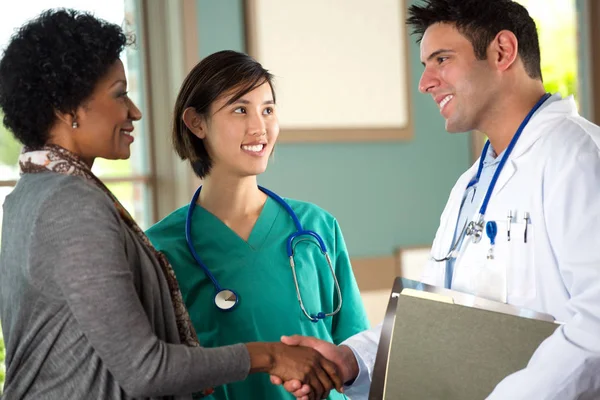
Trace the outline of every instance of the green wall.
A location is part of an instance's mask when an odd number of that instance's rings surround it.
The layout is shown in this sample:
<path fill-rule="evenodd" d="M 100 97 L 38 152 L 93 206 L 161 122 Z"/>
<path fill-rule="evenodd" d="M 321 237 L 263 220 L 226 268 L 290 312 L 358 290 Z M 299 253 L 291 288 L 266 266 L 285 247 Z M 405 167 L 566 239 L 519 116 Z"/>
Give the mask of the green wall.
<path fill-rule="evenodd" d="M 388 256 L 399 246 L 430 244 L 437 228 L 440 215 L 451 188 L 458 177 L 470 164 L 469 135 L 450 135 L 444 131 L 444 122 L 432 98 L 418 93 L 418 83 L 422 69 L 419 59 L 419 47 L 411 41 L 410 57 L 411 85 L 415 127 L 415 137 L 410 142 L 306 144 L 278 144 L 274 160 L 266 173 L 260 176 L 259 182 L 283 196 L 314 202 L 336 216 L 342 228 L 351 256 Z M 243 19 L 242 0 L 197 0 L 199 21 L 200 53 L 202 57 L 222 49 L 244 50 Z"/>

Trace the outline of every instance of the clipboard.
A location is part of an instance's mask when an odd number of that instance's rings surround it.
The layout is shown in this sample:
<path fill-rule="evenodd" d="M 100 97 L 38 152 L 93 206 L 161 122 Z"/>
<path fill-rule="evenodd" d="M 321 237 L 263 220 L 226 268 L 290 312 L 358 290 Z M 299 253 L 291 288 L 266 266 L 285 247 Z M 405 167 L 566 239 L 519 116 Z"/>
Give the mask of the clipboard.
<path fill-rule="evenodd" d="M 368 400 L 411 400 L 415 399 L 442 400 L 480 400 L 486 397 L 504 377 L 525 367 L 539 344 L 553 333 L 560 324 L 549 315 L 481 298 L 475 296 L 398 277 L 394 282 L 384 320 L 373 372 Z"/>

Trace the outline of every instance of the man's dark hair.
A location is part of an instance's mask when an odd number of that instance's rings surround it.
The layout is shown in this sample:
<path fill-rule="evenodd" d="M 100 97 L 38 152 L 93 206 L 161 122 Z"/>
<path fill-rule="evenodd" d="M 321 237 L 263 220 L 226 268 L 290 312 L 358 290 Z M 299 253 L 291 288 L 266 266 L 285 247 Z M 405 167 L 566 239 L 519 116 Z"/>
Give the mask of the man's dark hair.
<path fill-rule="evenodd" d="M 542 80 L 540 61 L 540 53 L 538 37 L 535 23 L 523 6 L 511 0 L 425 0 L 419 5 L 412 5 L 409 9 L 409 16 L 406 22 L 414 28 L 412 33 L 418 35 L 417 42 L 420 42 L 427 28 L 436 23 L 454 24 L 459 32 L 465 36 L 471 43 L 476 57 L 480 60 L 486 59 L 487 48 L 498 33 L 503 30 L 508 30 L 515 34 L 518 41 L 518 53 L 522 60 L 527 73 L 531 78 Z"/>

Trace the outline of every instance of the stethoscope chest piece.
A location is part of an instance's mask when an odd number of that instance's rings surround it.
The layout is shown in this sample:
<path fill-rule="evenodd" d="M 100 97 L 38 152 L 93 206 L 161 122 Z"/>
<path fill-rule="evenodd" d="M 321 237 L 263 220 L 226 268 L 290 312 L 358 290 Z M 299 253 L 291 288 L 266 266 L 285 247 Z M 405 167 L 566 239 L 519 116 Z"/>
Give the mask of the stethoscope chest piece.
<path fill-rule="evenodd" d="M 468 225 L 465 232 L 467 236 L 472 236 L 472 239 L 473 243 L 477 243 L 481 241 L 483 229 L 483 221 L 481 220 L 477 222 L 471 221 Z"/>
<path fill-rule="evenodd" d="M 338 313 L 342 305 L 342 299 L 338 281 L 330 258 L 323 240 L 317 233 L 309 230 L 304 230 L 301 223 L 294 211 L 284 200 L 274 193 L 260 186 L 258 188 L 283 207 L 292 219 L 296 228 L 296 232 L 290 235 L 286 244 L 286 249 L 292 271 L 298 301 L 303 312 L 310 321 L 317 322 L 329 316 L 332 316 Z M 309 314 L 304 307 L 295 270 L 294 255 L 294 239 L 301 236 L 311 237 L 317 241 L 321 252 L 326 259 L 333 278 L 338 297 L 338 304 L 336 309 L 329 313 L 320 312 L 316 314 Z M 203 262 L 195 250 L 192 235 L 192 215 L 202 187 L 201 185 L 196 191 L 190 203 L 186 219 L 185 230 L 186 243 L 191 254 L 198 265 L 210 280 L 215 288 L 216 292 L 214 299 L 215 306 L 222 311 L 230 311 L 236 308 L 239 302 L 239 296 L 235 291 L 221 287 L 215 277 Z M 305 240 L 301 239 L 295 243 Z"/>
<path fill-rule="evenodd" d="M 232 310 L 237 306 L 239 299 L 238 295 L 234 291 L 227 289 L 221 289 L 216 293 L 214 301 L 216 306 L 220 309 L 224 311 L 228 311 Z"/>

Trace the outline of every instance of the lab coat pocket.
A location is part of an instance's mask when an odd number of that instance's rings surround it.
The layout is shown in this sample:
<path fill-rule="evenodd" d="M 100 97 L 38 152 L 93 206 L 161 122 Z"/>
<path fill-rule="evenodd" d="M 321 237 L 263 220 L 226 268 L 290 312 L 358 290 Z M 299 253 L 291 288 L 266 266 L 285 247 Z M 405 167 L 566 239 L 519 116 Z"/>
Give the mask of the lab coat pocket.
<path fill-rule="evenodd" d="M 536 288 L 534 246 L 535 239 L 531 220 L 515 222 L 511 225 L 512 235 L 510 245 L 510 267 L 507 274 L 508 290 L 508 299 L 509 303 L 520 306 L 526 306 L 527 302 L 535 299 L 537 292 Z"/>
<path fill-rule="evenodd" d="M 468 293 L 491 300 L 502 302 L 506 302 L 507 298 L 506 273 L 509 255 L 507 242 L 498 236 L 493 247 L 490 242 L 490 239 L 484 236 L 478 243 L 474 243 L 471 236 L 468 238 L 459 257 L 456 262 L 452 283 L 452 288 L 463 292 Z M 490 248 L 491 250 L 492 257 L 490 257 Z M 499 228 L 499 236 L 501 231 Z"/>

